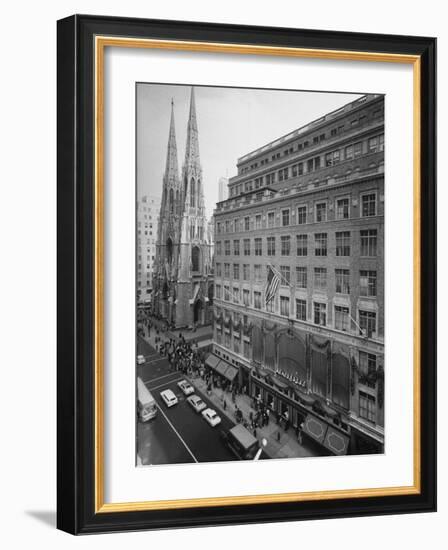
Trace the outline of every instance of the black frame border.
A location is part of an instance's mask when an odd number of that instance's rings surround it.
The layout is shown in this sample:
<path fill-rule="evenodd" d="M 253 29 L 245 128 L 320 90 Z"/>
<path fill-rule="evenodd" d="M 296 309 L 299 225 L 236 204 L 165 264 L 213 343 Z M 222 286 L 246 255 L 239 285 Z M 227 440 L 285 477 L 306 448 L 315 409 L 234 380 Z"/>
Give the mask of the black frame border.
<path fill-rule="evenodd" d="M 73 534 L 301 520 L 436 511 L 436 160 L 436 38 L 234 25 L 79 15 L 57 21 L 57 181 L 58 282 L 57 297 L 58 334 L 57 339 L 57 438 L 57 528 Z M 94 421 L 95 416 L 94 365 L 94 221 L 94 154 L 95 138 L 94 115 L 94 39 L 96 35 L 212 42 L 414 55 L 421 56 L 421 317 L 421 494 L 280 503 L 254 504 L 127 512 L 95 512 Z"/>

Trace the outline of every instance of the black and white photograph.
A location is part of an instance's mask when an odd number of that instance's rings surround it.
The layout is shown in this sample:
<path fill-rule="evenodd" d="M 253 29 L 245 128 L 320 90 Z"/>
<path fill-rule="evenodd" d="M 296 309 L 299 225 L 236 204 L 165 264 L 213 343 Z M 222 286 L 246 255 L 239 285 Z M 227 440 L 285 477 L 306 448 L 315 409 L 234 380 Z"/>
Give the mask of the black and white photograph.
<path fill-rule="evenodd" d="M 380 94 L 228 88 L 140 83 L 136 84 L 137 188 L 136 283 L 137 287 L 136 382 L 136 464 L 149 465 L 370 454 L 384 453 L 384 96 Z"/>

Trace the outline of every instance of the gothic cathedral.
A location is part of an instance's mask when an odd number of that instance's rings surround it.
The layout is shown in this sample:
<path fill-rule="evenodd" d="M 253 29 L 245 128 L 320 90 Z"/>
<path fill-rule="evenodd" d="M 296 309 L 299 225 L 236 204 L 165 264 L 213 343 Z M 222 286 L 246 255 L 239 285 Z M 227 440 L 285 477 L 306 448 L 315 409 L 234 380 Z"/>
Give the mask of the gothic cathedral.
<path fill-rule="evenodd" d="M 174 116 L 174 105 L 171 101 L 171 115 L 165 171 L 163 179 L 163 188 L 159 220 L 155 264 L 155 277 L 153 287 L 153 299 L 154 311 L 176 327 L 189 327 L 210 324 L 212 319 L 213 282 L 212 259 L 212 244 L 207 239 L 207 221 L 204 202 L 202 172 L 199 153 L 199 144 L 194 89 L 192 87 L 191 92 L 185 156 L 181 179 L 179 176 Z"/>

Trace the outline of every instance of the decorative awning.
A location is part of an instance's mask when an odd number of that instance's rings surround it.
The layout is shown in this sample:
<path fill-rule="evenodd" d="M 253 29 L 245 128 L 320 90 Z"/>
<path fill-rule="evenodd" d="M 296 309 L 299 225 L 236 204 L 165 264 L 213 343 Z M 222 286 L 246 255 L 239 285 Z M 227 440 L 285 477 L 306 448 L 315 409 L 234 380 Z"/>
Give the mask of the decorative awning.
<path fill-rule="evenodd" d="M 234 367 L 229 365 L 227 368 L 227 369 L 224 376 L 225 376 L 231 383 L 237 375 L 238 373 L 238 369 Z"/>
<path fill-rule="evenodd" d="M 323 411 L 328 417 L 333 418 L 337 416 L 338 416 L 339 413 L 334 409 L 330 407 L 324 403 L 320 403 L 320 405 Z"/>
<path fill-rule="evenodd" d="M 216 369 L 216 367 L 220 361 L 220 359 L 216 356 L 213 354 L 209 354 L 205 361 L 205 364 L 211 368 L 214 369 Z"/>
<path fill-rule="evenodd" d="M 283 390 L 288 388 L 289 387 L 287 383 L 281 379 L 278 375 L 272 375 L 271 378 L 274 384 L 279 388 Z"/>
<path fill-rule="evenodd" d="M 344 455 L 348 453 L 349 440 L 348 436 L 336 430 L 331 426 L 329 426 L 325 437 L 324 444 L 330 451 L 337 455 Z"/>
<path fill-rule="evenodd" d="M 301 402 L 303 402 L 304 405 L 309 406 L 311 407 L 314 403 L 316 398 L 310 395 L 299 392 L 296 392 Z"/>
<path fill-rule="evenodd" d="M 343 455 L 347 454 L 349 445 L 349 437 L 324 421 L 311 414 L 308 414 L 303 425 L 303 431 L 312 438 L 324 446 L 331 452 L 336 455 Z"/>
<path fill-rule="evenodd" d="M 221 360 L 215 369 L 216 371 L 217 372 L 223 376 L 225 376 L 225 373 L 227 369 L 227 364 L 225 361 Z"/>
<path fill-rule="evenodd" d="M 324 442 L 328 426 L 325 422 L 314 416 L 315 415 L 308 414 L 304 421 L 303 430 L 306 433 L 312 438 L 320 443 Z"/>

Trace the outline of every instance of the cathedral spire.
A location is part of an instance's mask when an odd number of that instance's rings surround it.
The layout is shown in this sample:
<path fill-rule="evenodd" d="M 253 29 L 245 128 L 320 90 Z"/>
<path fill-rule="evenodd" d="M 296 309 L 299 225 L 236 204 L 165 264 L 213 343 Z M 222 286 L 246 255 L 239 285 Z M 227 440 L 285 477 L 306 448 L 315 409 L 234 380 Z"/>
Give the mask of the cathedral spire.
<path fill-rule="evenodd" d="M 195 96 L 194 87 L 191 88 L 190 103 L 190 107 L 188 124 L 187 129 L 187 139 L 185 155 L 185 160 L 186 164 L 195 162 L 199 163 L 199 152 L 198 133 L 196 113 Z"/>
<path fill-rule="evenodd" d="M 165 174 L 165 184 L 170 183 L 173 185 L 176 185 L 178 180 L 178 168 L 177 149 L 175 129 L 174 114 L 174 102 L 171 98 L 171 116 L 169 134 L 168 142 L 166 163 Z"/>

